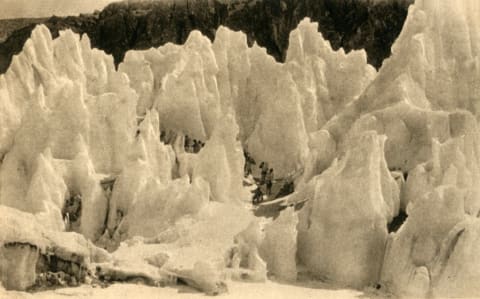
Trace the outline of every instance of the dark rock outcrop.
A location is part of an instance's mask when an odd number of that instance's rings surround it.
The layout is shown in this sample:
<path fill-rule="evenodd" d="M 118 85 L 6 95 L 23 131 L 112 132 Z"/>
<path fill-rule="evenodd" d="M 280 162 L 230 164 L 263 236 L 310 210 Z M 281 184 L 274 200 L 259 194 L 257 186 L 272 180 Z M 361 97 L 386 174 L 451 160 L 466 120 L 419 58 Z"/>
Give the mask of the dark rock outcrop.
<path fill-rule="evenodd" d="M 78 33 L 88 35 L 93 46 L 113 55 L 116 64 L 121 62 L 126 52 L 131 49 L 145 49 L 162 45 L 168 42 L 182 44 L 192 30 L 197 29 L 212 40 L 219 25 L 223 25 L 235 30 L 246 32 L 250 45 L 255 41 L 262 46 L 279 61 L 283 61 L 286 55 L 289 34 L 305 16 L 319 23 L 319 30 L 335 49 L 342 47 L 347 51 L 354 49 L 366 49 L 369 63 L 379 68 L 385 58 L 389 56 L 391 45 L 401 31 L 409 6 L 414 0 L 375 1 L 371 0 L 239 0 L 230 1 L 210 0 L 183 0 L 181 1 L 162 1 L 122 2 L 110 4 L 101 12 L 90 15 L 81 15 L 77 17 L 52 17 L 44 22 L 54 37 L 58 36 L 58 31 L 69 28 Z M 0 73 L 4 73 L 10 64 L 13 55 L 20 52 L 35 25 L 31 24 L 12 33 L 7 40 L 0 44 Z"/>
<path fill-rule="evenodd" d="M 37 24 L 45 22 L 48 18 L 22 18 L 18 19 L 8 19 L 0 20 L 0 42 L 4 42 L 8 36 L 10 36 L 13 31 L 14 33 L 14 31 L 32 24 Z"/>

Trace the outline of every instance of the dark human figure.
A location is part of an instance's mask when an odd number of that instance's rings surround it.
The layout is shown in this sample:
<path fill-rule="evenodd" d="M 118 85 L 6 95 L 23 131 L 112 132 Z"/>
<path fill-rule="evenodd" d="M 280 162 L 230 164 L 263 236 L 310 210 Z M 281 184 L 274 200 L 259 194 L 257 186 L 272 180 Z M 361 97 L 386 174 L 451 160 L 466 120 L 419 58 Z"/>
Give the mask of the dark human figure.
<path fill-rule="evenodd" d="M 195 139 L 192 140 L 191 151 L 193 153 L 195 153 L 195 149 L 197 145 L 198 141 Z"/>
<path fill-rule="evenodd" d="M 254 191 L 254 195 L 252 200 L 252 204 L 257 204 L 261 202 L 263 198 L 263 193 L 260 187 L 256 187 L 258 188 Z"/>
<path fill-rule="evenodd" d="M 273 168 L 272 167 L 266 175 L 266 185 L 267 191 L 266 191 L 268 196 L 270 196 L 274 178 Z"/>
<path fill-rule="evenodd" d="M 194 140 L 193 148 L 194 152 L 194 153 L 198 153 L 200 151 L 201 147 L 201 142 L 196 140 Z"/>
<path fill-rule="evenodd" d="M 188 135 L 185 135 L 184 143 L 184 147 L 186 152 L 189 152 L 189 149 L 190 139 Z"/>
<path fill-rule="evenodd" d="M 244 151 L 245 164 L 244 167 L 244 173 L 245 177 L 248 177 L 252 172 L 252 164 L 255 164 L 253 159 L 249 154 L 248 152 Z"/>

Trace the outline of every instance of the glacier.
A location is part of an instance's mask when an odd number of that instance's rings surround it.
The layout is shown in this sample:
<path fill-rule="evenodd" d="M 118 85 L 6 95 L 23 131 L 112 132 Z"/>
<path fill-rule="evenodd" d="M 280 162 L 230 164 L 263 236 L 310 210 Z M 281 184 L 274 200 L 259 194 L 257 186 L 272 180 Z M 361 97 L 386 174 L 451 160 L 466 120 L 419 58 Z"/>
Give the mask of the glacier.
<path fill-rule="evenodd" d="M 258 45 L 248 46 L 246 35 L 220 26 L 213 43 L 198 31 L 192 31 L 184 45 L 169 44 L 147 50 L 128 52 L 117 70 L 112 57 L 91 47 L 87 35 L 80 36 L 67 29 L 54 40 L 46 26 L 38 25 L 0 81 L 0 295 L 7 290 L 35 290 L 49 274 L 60 272 L 50 259 L 61 260 L 62 270 L 72 278 L 71 285 L 137 280 L 153 286 L 174 285 L 180 281 L 211 295 L 227 292 L 229 281 L 256 282 L 275 280 L 293 284 L 306 277 L 332 285 L 363 290 L 374 289 L 401 297 L 479 297 L 480 241 L 480 140 L 478 123 L 480 115 L 480 3 L 475 0 L 444 1 L 418 0 L 410 8 L 404 28 L 392 48 L 392 54 L 378 72 L 368 64 L 365 51 L 334 51 L 318 31 L 318 25 L 305 18 L 291 34 L 285 63 L 279 63 Z M 276 178 L 293 178 L 296 191 L 281 199 L 285 208 L 274 218 L 254 216 L 249 187 L 244 184 L 244 151 L 274 168 Z M 184 145 L 190 137 L 206 143 L 198 153 L 187 152 Z M 79 216 L 69 214 L 65 203 L 80 200 Z M 408 215 L 398 228 L 390 229 L 401 214 Z"/>

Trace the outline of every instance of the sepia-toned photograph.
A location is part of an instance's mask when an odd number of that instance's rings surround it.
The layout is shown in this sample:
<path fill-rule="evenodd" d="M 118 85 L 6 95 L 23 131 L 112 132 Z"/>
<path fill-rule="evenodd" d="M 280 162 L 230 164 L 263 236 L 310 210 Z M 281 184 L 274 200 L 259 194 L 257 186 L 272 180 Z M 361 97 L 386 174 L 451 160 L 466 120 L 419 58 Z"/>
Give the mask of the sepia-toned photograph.
<path fill-rule="evenodd" d="M 480 298 L 480 0 L 0 0 L 0 299 L 238 298 L 249 299 Z"/>

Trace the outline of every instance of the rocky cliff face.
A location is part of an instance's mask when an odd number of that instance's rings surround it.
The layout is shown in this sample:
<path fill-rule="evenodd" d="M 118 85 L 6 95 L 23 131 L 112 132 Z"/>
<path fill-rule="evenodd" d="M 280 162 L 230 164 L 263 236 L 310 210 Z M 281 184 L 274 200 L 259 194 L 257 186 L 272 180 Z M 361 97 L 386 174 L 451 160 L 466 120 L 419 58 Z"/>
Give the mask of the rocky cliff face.
<path fill-rule="evenodd" d="M 103 11 L 94 14 L 63 18 L 53 17 L 44 22 L 55 38 L 59 31 L 68 28 L 75 32 L 88 35 L 93 46 L 113 55 L 116 64 L 122 61 L 126 52 L 131 49 L 145 49 L 162 45 L 168 42 L 183 44 L 191 31 L 197 29 L 212 40 L 219 25 L 224 25 L 234 30 L 246 32 L 249 44 L 256 42 L 264 48 L 279 61 L 284 61 L 290 32 L 306 16 L 319 23 L 319 29 L 325 38 L 330 41 L 334 50 L 342 47 L 347 51 L 364 48 L 368 54 L 368 62 L 379 69 L 384 59 L 390 55 L 390 47 L 402 28 L 409 6 L 414 0 L 399 1 L 343 0 L 275 0 L 271 1 L 241 0 L 231 1 L 203 0 L 187 1 L 164 1 L 122 2 L 109 5 Z M 32 23 L 12 33 L 0 46 L 0 73 L 4 73 L 10 64 L 13 55 L 19 53 L 36 24 Z"/>

